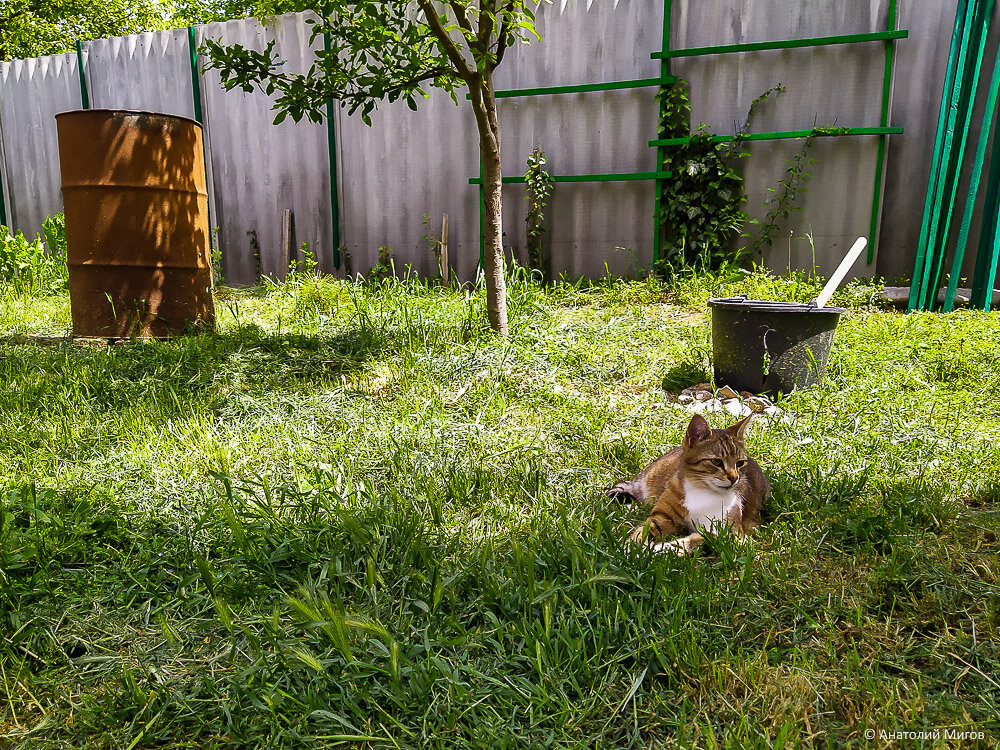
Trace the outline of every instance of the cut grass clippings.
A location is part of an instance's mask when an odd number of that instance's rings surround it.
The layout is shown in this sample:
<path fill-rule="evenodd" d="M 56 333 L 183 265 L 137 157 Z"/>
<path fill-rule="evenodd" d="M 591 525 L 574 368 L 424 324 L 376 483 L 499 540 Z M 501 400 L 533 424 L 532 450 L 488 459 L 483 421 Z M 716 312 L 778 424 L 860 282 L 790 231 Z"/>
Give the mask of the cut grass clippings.
<path fill-rule="evenodd" d="M 610 504 L 601 491 L 681 440 L 689 415 L 674 405 L 676 393 L 711 373 L 707 297 L 740 293 L 776 299 L 813 299 L 819 283 L 755 275 L 541 287 L 520 276 L 510 282 L 511 340 L 487 332 L 482 293 L 391 280 L 369 285 L 299 276 L 252 290 L 218 290 L 219 331 L 173 340 L 83 346 L 70 340 L 67 299 L 0 297 L 0 748 L 643 747 L 886 747 L 895 731 L 924 735 L 893 746 L 994 747 L 1000 734 L 1000 443 L 998 313 L 900 314 L 875 307 L 876 287 L 852 284 L 833 301 L 851 308 L 838 329 L 825 383 L 779 400 L 791 422 L 754 423 L 747 442 L 775 485 L 765 525 L 745 547 L 723 534 L 693 560 L 624 548 L 623 537 L 644 511 Z"/>

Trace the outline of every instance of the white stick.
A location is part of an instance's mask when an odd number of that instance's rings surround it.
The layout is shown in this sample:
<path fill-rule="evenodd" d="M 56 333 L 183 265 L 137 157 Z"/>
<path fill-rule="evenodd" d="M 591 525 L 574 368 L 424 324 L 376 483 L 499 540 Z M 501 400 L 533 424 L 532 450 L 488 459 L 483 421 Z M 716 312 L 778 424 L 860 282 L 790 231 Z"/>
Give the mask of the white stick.
<path fill-rule="evenodd" d="M 867 239 L 863 237 L 859 237 L 855 242 L 836 270 L 830 278 L 816 299 L 816 306 L 820 308 L 824 307 L 830 299 L 860 255 L 867 245 Z"/>

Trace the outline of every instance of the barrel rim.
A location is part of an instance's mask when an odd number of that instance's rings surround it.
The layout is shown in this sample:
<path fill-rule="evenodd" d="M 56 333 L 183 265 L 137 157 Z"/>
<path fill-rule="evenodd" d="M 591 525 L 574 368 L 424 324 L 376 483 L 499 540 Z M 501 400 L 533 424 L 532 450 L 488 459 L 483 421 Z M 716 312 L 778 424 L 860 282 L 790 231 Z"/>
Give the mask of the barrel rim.
<path fill-rule="evenodd" d="M 203 124 L 197 120 L 184 116 L 161 112 L 145 110 L 119 109 L 113 108 L 94 108 L 90 109 L 82 109 L 70 110 L 59 112 L 54 115 L 56 119 L 68 115 L 91 114 L 112 114 L 135 115 L 145 115 L 158 117 L 169 118 L 190 123 L 196 126 L 200 129 L 203 129 Z"/>
<path fill-rule="evenodd" d="M 825 306 L 821 308 L 816 306 L 815 302 L 806 303 L 796 302 L 789 302 L 749 299 L 746 294 L 732 297 L 713 298 L 708 301 L 708 306 L 714 308 L 752 312 L 773 313 L 835 314 L 840 315 L 846 312 L 844 308 Z"/>

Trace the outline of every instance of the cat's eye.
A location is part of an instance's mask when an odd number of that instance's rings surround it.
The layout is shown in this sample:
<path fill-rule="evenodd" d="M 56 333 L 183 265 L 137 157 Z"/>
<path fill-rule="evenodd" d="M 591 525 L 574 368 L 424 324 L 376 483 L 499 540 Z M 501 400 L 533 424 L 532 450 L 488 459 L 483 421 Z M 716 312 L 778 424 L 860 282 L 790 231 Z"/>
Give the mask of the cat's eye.
<path fill-rule="evenodd" d="M 714 466 L 718 468 L 723 468 L 724 466 L 724 462 L 720 459 L 709 459 L 710 463 Z"/>
<path fill-rule="evenodd" d="M 746 460 L 739 460 L 736 462 L 736 466 L 738 469 L 742 469 L 746 464 Z"/>

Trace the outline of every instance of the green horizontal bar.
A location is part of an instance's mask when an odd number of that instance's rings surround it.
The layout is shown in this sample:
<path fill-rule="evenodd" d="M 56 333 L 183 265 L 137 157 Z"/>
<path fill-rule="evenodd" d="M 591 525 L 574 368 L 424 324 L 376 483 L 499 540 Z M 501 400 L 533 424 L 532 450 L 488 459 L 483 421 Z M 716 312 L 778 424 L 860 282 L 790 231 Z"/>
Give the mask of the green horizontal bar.
<path fill-rule="evenodd" d="M 855 128 L 811 129 L 807 130 L 765 132 L 747 134 L 743 136 L 743 140 L 750 141 L 773 140 L 800 138 L 812 136 L 823 137 L 899 134 L 903 133 L 903 127 L 859 127 Z M 650 140 L 649 146 L 666 146 L 687 144 L 692 141 L 693 136 L 674 138 Z M 736 136 L 730 134 L 709 136 L 709 140 L 714 143 L 728 142 L 733 140 Z"/>
<path fill-rule="evenodd" d="M 550 95 L 566 93 L 588 92 L 650 87 L 671 84 L 676 80 L 672 75 L 664 78 L 651 78 L 616 81 L 599 83 L 503 90 L 499 90 L 494 93 L 496 98 L 507 98 L 527 96 Z M 471 95 L 466 93 L 466 99 L 470 99 Z"/>
<path fill-rule="evenodd" d="M 650 78 L 626 80 L 598 83 L 505 90 L 499 90 L 495 92 L 495 98 L 504 98 L 586 92 L 652 87 L 670 84 L 676 80 L 672 75 L 665 78 Z M 470 94 L 466 94 L 466 99 L 470 98 Z"/>
<path fill-rule="evenodd" d="M 552 182 L 600 182 L 646 180 L 657 179 L 666 179 L 672 176 L 671 171 L 660 171 L 658 172 L 647 172 L 600 174 L 556 175 L 551 176 Z M 527 182 L 523 176 L 502 177 L 502 184 L 519 184 Z M 469 178 L 469 184 L 482 184 L 482 178 Z"/>
<path fill-rule="evenodd" d="M 732 53 L 749 51 L 824 46 L 906 38 L 908 34 L 908 30 L 895 30 L 868 33 L 760 42 L 720 45 L 655 52 L 650 56 L 654 59 L 666 59 L 682 57 Z"/>

